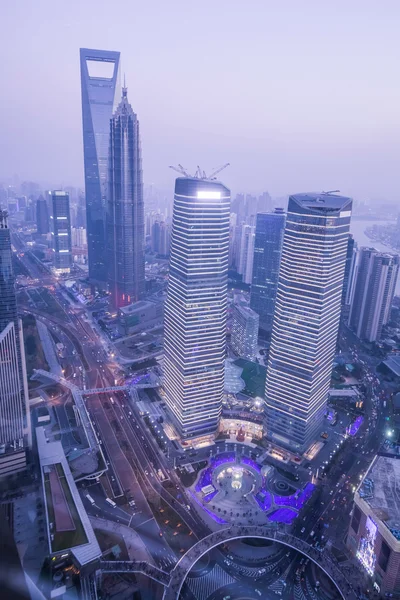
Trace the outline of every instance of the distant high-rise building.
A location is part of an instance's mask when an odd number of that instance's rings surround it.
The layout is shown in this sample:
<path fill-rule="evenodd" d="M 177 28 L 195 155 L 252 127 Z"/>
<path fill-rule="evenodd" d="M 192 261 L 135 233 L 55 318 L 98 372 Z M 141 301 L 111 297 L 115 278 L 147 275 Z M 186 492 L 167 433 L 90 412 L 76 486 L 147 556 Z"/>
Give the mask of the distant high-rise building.
<path fill-rule="evenodd" d="M 352 204 L 352 199 L 327 193 L 310 193 L 290 195 L 284 235 L 266 379 L 266 428 L 269 439 L 298 452 L 305 450 L 317 436 L 322 425 L 330 383 L 340 316 L 343 281 Z"/>
<path fill-rule="evenodd" d="M 264 192 L 259 196 L 258 200 L 257 209 L 257 213 L 268 212 L 272 209 L 272 200 L 270 195 L 268 192 Z"/>
<path fill-rule="evenodd" d="M 349 326 L 354 329 L 358 337 L 372 342 L 380 339 L 383 325 L 388 323 L 399 270 L 399 256 L 387 253 L 378 252 L 373 248 L 363 248 L 359 248 L 357 271 L 349 318 Z"/>
<path fill-rule="evenodd" d="M 71 230 L 72 246 L 77 248 L 81 248 L 82 249 L 87 248 L 87 235 L 86 231 L 87 230 L 82 227 L 72 227 Z"/>
<path fill-rule="evenodd" d="M 241 357 L 251 361 L 255 360 L 257 352 L 259 321 L 259 315 L 247 306 L 235 305 L 232 310 L 231 345 L 235 353 Z"/>
<path fill-rule="evenodd" d="M 9 474 L 23 468 L 26 463 L 25 448 L 31 445 L 31 434 L 24 346 L 21 322 L 18 318 L 14 276 L 12 262 L 11 238 L 7 218 L 7 213 L 0 209 L 0 476 Z M 15 421 L 12 417 L 12 407 L 15 403 L 15 409 L 14 413 Z"/>
<path fill-rule="evenodd" d="M 155 221 L 152 226 L 151 235 L 151 245 L 152 251 L 164 257 L 169 256 L 171 229 L 170 225 L 164 221 Z"/>
<path fill-rule="evenodd" d="M 139 122 L 128 101 L 126 88 L 123 88 L 122 99 L 111 120 L 110 129 L 107 230 L 108 266 L 108 280 L 112 303 L 115 309 L 128 305 L 141 299 L 145 290 L 144 255 L 144 212 L 141 149 L 139 130 Z"/>
<path fill-rule="evenodd" d="M 356 270 L 357 256 L 357 245 L 352 234 L 349 234 L 344 275 L 342 297 L 342 317 L 347 323 L 354 287 Z"/>
<path fill-rule="evenodd" d="M 80 49 L 82 106 L 86 210 L 88 243 L 89 276 L 92 283 L 105 287 L 107 280 L 106 233 L 106 206 L 110 120 L 120 99 L 119 52 L 87 49 Z"/>
<path fill-rule="evenodd" d="M 49 233 L 50 229 L 49 217 L 48 206 L 46 200 L 41 195 L 36 202 L 36 212 L 37 234 L 45 235 Z"/>
<path fill-rule="evenodd" d="M 251 225 L 243 224 L 242 228 L 238 273 L 242 275 L 242 279 L 244 283 L 250 284 L 252 279 L 253 262 L 254 254 L 255 228 Z"/>
<path fill-rule="evenodd" d="M 197 437 L 216 432 L 221 414 L 224 385 L 224 367 L 226 346 L 227 292 L 230 202 L 230 192 L 223 184 L 216 181 L 186 177 L 176 179 L 171 243 L 169 281 L 165 311 L 164 342 L 164 379 L 165 399 L 179 434 L 184 438 Z"/>
<path fill-rule="evenodd" d="M 69 196 L 67 192 L 57 190 L 52 192 L 52 205 L 51 226 L 52 238 L 53 260 L 53 268 L 56 274 L 69 273 L 72 265 L 72 247 L 71 228 L 70 211 Z"/>
<path fill-rule="evenodd" d="M 271 332 L 274 310 L 280 263 L 285 222 L 286 216 L 283 209 L 278 208 L 272 213 L 263 213 L 257 214 L 255 233 L 254 252 L 250 306 L 260 316 L 260 325 L 261 329 L 267 332 Z"/>

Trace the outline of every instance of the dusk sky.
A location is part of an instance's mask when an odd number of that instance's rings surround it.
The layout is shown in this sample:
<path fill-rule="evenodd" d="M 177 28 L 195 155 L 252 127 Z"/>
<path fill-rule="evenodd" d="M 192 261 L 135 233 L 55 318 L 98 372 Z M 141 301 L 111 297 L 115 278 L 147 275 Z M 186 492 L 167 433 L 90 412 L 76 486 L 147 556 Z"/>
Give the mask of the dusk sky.
<path fill-rule="evenodd" d="M 399 201 L 400 123 L 400 3 L 396 0 L 337 0 L 333 2 L 286 0 L 146 0 L 6 0 L 1 3 L 2 47 L 0 110 L 1 149 L 0 154 L 0 178 L 18 177 L 58 185 L 83 185 L 83 171 L 79 47 L 120 50 L 122 69 L 126 74 L 129 99 L 141 123 L 144 181 L 172 191 L 175 174 L 167 166 L 181 163 L 193 172 L 199 163 L 206 172 L 228 161 L 231 165 L 220 178 L 236 192 L 268 190 L 275 196 L 298 191 L 338 189 L 356 198 Z"/>

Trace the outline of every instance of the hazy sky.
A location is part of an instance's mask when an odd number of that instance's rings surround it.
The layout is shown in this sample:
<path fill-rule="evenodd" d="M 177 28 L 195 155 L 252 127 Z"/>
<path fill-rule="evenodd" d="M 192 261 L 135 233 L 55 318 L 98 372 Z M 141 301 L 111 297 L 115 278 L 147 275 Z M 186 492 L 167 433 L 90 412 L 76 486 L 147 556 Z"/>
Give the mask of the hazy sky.
<path fill-rule="evenodd" d="M 198 163 L 206 170 L 230 161 L 222 179 L 236 191 L 269 191 L 274 195 L 318 189 L 339 189 L 358 198 L 384 198 L 400 201 L 399 183 L 400 143 L 400 2 L 396 0 L 336 0 L 332 2 L 314 0 L 2 0 L 0 10 L 2 57 L 0 69 L 0 178 L 18 173 L 22 179 L 46 181 L 56 185 L 83 184 L 79 47 L 121 50 L 122 71 L 126 73 L 130 102 L 140 118 L 145 182 L 172 189 L 174 174 L 167 165 L 181 163 L 193 172 Z"/>

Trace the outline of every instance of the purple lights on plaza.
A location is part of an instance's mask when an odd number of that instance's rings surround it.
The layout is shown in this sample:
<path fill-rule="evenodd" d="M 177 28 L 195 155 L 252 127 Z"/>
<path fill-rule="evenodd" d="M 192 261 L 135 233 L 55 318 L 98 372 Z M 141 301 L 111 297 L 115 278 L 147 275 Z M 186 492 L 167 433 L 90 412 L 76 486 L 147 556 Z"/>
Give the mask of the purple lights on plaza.
<path fill-rule="evenodd" d="M 290 525 L 297 516 L 297 512 L 296 512 L 290 508 L 279 508 L 268 515 L 268 519 L 273 522 L 285 523 Z"/>
<path fill-rule="evenodd" d="M 363 416 L 358 416 L 355 421 L 351 424 L 347 430 L 347 433 L 351 436 L 355 436 L 359 430 L 363 422 L 364 418 Z"/>
<path fill-rule="evenodd" d="M 285 506 L 290 507 L 297 510 L 301 510 L 301 509 L 311 496 L 315 488 L 315 485 L 311 483 L 307 483 L 303 490 L 299 490 L 294 494 L 290 496 L 274 496 L 274 503 L 279 506 Z"/>

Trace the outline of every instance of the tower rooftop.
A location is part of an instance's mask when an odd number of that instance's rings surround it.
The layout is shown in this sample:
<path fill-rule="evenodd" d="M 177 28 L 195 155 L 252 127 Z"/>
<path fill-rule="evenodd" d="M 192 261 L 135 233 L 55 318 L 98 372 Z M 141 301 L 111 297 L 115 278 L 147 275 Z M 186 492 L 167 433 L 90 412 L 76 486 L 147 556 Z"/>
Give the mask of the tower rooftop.
<path fill-rule="evenodd" d="M 324 209 L 329 211 L 340 210 L 351 204 L 352 200 L 350 197 L 335 194 L 328 192 L 309 192 L 307 193 L 299 193 L 290 195 L 290 199 L 294 201 L 303 208 L 318 210 Z"/>

